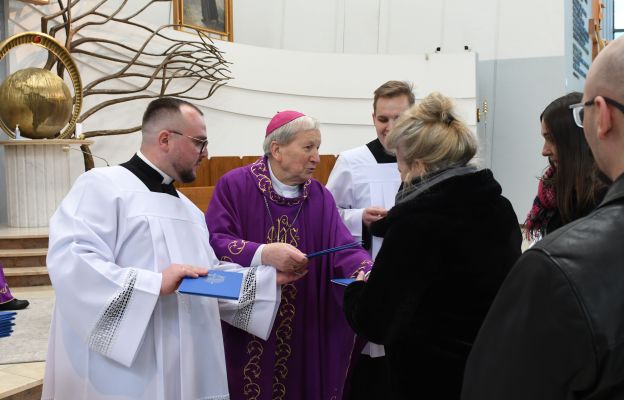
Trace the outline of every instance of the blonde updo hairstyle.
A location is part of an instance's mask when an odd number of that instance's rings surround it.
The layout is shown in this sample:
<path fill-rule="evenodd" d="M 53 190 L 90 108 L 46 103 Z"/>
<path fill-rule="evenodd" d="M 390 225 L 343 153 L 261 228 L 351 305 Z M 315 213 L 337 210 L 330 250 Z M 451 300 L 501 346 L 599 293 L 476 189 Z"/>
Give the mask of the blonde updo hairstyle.
<path fill-rule="evenodd" d="M 392 150 L 399 150 L 405 162 L 411 169 L 415 161 L 419 160 L 424 164 L 425 172 L 428 173 L 454 166 L 457 167 L 464 166 L 474 158 L 478 148 L 478 142 L 466 124 L 458 119 L 451 99 L 437 92 L 433 92 L 423 99 L 423 101 L 407 110 L 400 116 L 386 139 L 386 146 Z"/>

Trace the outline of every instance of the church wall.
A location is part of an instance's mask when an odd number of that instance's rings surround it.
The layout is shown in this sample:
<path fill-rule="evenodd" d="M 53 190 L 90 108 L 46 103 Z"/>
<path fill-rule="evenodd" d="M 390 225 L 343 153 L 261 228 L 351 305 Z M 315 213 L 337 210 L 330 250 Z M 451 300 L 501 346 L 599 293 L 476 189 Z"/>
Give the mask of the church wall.
<path fill-rule="evenodd" d="M 298 50 L 347 53 L 407 54 L 432 52 L 439 46 L 442 52 L 458 52 L 467 46 L 479 55 L 477 105 L 481 107 L 486 100 L 490 111 L 477 126 L 485 165 L 491 167 L 522 222 L 535 194 L 537 182 L 535 177 L 540 175 L 546 164 L 540 154 L 542 145 L 538 118 L 545 105 L 551 100 L 568 92 L 564 75 L 564 1 L 549 1 L 531 0 L 520 2 L 497 0 L 451 0 L 429 1 L 395 0 L 319 0 L 321 5 L 303 0 L 294 1 L 298 7 L 290 7 L 291 0 L 268 0 L 260 8 L 254 0 L 236 0 L 234 7 L 234 38 L 238 41 L 257 45 Z M 326 16 L 320 21 L 316 18 L 298 18 L 296 10 L 322 9 Z M 257 13 L 261 13 L 262 24 L 252 23 Z M 270 26 L 271 37 L 264 36 L 264 26 Z M 297 20 L 296 26 L 286 21 Z"/>
<path fill-rule="evenodd" d="M 414 82 L 416 95 L 421 98 L 434 89 L 456 97 L 464 118 L 475 130 L 476 56 L 473 52 L 429 54 L 393 55 L 316 53 L 267 48 L 236 43 L 218 42 L 217 44 L 231 63 L 230 69 L 233 79 L 210 99 L 198 103 L 207 116 L 210 145 L 209 150 L 212 155 L 243 155 L 260 154 L 266 123 L 277 111 L 290 108 L 299 109 L 319 119 L 322 124 L 323 141 L 321 153 L 334 154 L 373 139 L 376 135 L 372 126 L 372 92 L 380 84 L 389 79 L 402 79 Z M 128 105 L 112 106 L 104 113 L 85 122 L 83 131 L 111 126 L 120 127 L 138 125 L 145 103 L 137 102 L 129 110 Z M 94 154 L 104 157 L 112 164 L 123 162 L 137 149 L 140 137 L 136 134 L 96 140 L 92 148 Z M 38 21 L 37 12 L 24 13 L 24 7 L 41 13 L 42 9 L 18 3 L 10 11 L 16 19 L 12 27 L 16 32 L 36 28 Z M 114 70 L 114 66 L 94 63 L 78 53 L 75 57 L 85 83 Z M 41 63 L 46 53 L 20 48 L 10 54 L 11 71 L 23 66 Z M 143 40 L 123 32 L 103 30 L 99 32 L 94 28 L 91 34 L 137 46 Z M 191 35 L 181 32 L 169 31 L 171 35 L 187 40 Z M 87 96 L 83 109 L 88 109 L 96 100 Z M 116 51 L 106 46 L 94 50 L 100 52 Z M 124 85 L 132 88 L 132 82 L 124 81 Z M 96 165 L 103 165 L 101 161 L 96 160 Z M 76 166 L 74 174 L 81 170 Z"/>
<path fill-rule="evenodd" d="M 563 55 L 563 1 L 551 1 L 529 0 L 521 2 L 512 2 L 500 0 L 449 0 L 427 1 L 399 0 L 318 0 L 313 2 L 306 0 L 235 0 L 233 5 L 234 31 L 234 41 L 252 45 L 293 50 L 322 52 L 384 54 L 414 54 L 432 52 L 437 46 L 448 52 L 461 51 L 466 44 L 479 53 L 482 60 L 505 58 L 524 58 Z"/>
<path fill-rule="evenodd" d="M 226 59 L 235 61 L 232 70 L 234 80 L 201 106 L 207 115 L 211 155 L 244 155 L 259 154 L 264 126 L 273 113 L 283 108 L 298 108 L 320 119 L 323 124 L 322 153 L 334 153 L 363 143 L 375 137 L 370 114 L 372 89 L 387 79 L 407 79 L 416 82 L 416 96 L 421 98 L 431 90 L 439 90 L 448 95 L 459 97 L 458 102 L 466 118 L 480 138 L 482 163 L 492 168 L 521 219 L 531 203 L 539 174 L 545 163 L 540 155 L 539 114 L 550 99 L 566 92 L 563 77 L 563 2 L 480 0 L 445 0 L 430 2 L 416 2 L 409 0 L 268 0 L 262 1 L 234 0 L 234 44 L 216 42 L 226 53 Z M 448 71 L 450 78 L 432 85 L 422 71 L 411 65 L 423 64 L 426 57 L 456 56 L 463 53 L 466 44 L 475 58 L 470 70 Z M 98 140 L 93 147 L 94 154 L 104 156 L 112 165 L 121 162 L 138 147 L 140 136 L 136 134 Z M 11 32 L 39 28 L 37 13 L 46 9 L 11 1 L 8 25 Z M 138 104 L 133 110 L 111 109 L 117 123 L 135 125 L 145 104 Z M 170 4 L 162 3 L 157 10 L 143 18 L 156 26 L 172 21 Z M 464 95 L 460 90 L 463 74 L 477 77 L 472 94 Z M 87 78 L 103 73 L 102 66 L 82 64 L 81 71 Z M 32 56 L 17 53 L 11 56 L 11 70 L 30 61 Z M 477 124 L 474 109 L 488 101 L 489 111 Z M 74 176 L 81 172 L 81 155 L 76 152 Z M 343 65 L 342 75 L 331 72 L 336 65 Z M 435 47 L 441 47 L 441 53 L 435 54 Z M 84 6 L 94 2 L 83 0 Z"/>

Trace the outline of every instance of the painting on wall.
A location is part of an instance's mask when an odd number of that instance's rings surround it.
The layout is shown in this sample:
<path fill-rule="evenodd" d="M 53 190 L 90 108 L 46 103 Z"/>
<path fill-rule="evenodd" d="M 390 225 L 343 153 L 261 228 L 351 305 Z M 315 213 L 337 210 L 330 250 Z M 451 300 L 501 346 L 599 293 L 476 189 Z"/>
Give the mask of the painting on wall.
<path fill-rule="evenodd" d="M 232 13 L 231 0 L 174 0 L 174 23 L 179 24 L 188 25 L 217 35 L 228 40 L 232 41 L 233 37 L 232 32 Z"/>

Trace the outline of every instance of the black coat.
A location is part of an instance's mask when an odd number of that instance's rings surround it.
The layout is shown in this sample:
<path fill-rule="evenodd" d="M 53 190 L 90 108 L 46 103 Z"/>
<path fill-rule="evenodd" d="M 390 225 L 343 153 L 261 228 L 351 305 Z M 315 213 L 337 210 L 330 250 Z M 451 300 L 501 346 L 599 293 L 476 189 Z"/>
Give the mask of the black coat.
<path fill-rule="evenodd" d="M 564 226 L 547 236 L 523 254 L 503 285 L 479 334 L 467 365 L 463 393 L 464 400 L 541 400 L 624 399 L 624 244 L 624 175 L 609 189 L 602 203 L 589 215 Z"/>
<path fill-rule="evenodd" d="M 435 185 L 415 199 L 397 205 L 389 211 L 388 216 L 371 227 L 374 234 L 385 238 L 367 283 L 357 282 L 347 286 L 344 299 L 344 311 L 351 326 L 360 335 L 373 342 L 385 345 L 387 357 L 396 386 L 403 398 L 444 399 L 459 399 L 465 362 L 477 332 L 502 282 L 513 264 L 520 255 L 521 235 L 517 218 L 508 200 L 501 196 L 501 188 L 488 169 L 474 173 L 450 178 Z"/>

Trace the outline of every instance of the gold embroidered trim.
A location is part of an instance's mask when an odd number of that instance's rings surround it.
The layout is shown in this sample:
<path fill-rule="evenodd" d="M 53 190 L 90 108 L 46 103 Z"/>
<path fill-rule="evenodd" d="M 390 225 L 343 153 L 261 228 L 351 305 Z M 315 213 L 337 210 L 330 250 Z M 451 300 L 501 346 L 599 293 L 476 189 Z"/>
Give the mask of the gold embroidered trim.
<path fill-rule="evenodd" d="M 275 353 L 276 359 L 274 367 L 273 386 L 272 400 L 283 400 L 286 394 L 286 388 L 283 382 L 286 378 L 288 374 L 287 362 L 291 355 L 292 351 L 289 343 L 292 338 L 292 321 L 295 315 L 296 310 L 293 303 L 297 294 L 297 288 L 291 283 L 283 286 L 280 306 L 278 310 L 278 315 L 281 319 L 279 326 L 275 331 L 276 339 L 276 346 Z M 257 381 L 260 377 L 262 371 L 260 364 L 262 354 L 264 350 L 261 342 L 254 338 L 247 343 L 247 352 L 250 357 L 243 370 L 244 378 L 243 392 L 248 400 L 255 400 L 261 395 L 261 388 Z"/>
<path fill-rule="evenodd" d="M 365 270 L 368 266 L 368 268 L 372 268 L 373 264 L 374 263 L 370 260 L 363 260 L 360 264 L 360 266 L 352 273 L 351 278 L 353 278 L 357 277 L 358 273 Z"/>
<path fill-rule="evenodd" d="M 294 303 L 297 293 L 297 289 L 294 284 L 290 283 L 282 287 L 281 303 L 278 311 L 279 315 L 282 319 L 279 326 L 276 330 L 276 344 L 275 353 L 276 359 L 274 367 L 273 388 L 273 400 L 283 400 L 286 394 L 286 388 L 283 382 L 287 377 L 288 373 L 287 363 L 291 355 L 292 351 L 290 344 L 292 337 L 292 321 L 294 318 L 296 310 Z"/>
<path fill-rule="evenodd" d="M 234 240 L 228 244 L 228 251 L 233 255 L 237 255 L 241 254 L 245 247 L 248 242 L 249 241 L 241 240 Z"/>
<path fill-rule="evenodd" d="M 302 196 L 293 198 L 286 198 L 277 194 L 273 187 L 267 165 L 268 160 L 264 157 L 259 159 L 250 165 L 250 171 L 256 179 L 257 185 L 260 191 L 264 194 L 268 196 L 270 200 L 278 204 L 290 206 L 297 205 L 306 199 L 309 193 L 309 187 L 312 182 L 312 179 L 308 179 L 303 185 Z"/>
<path fill-rule="evenodd" d="M 248 400 L 255 400 L 261 395 L 261 387 L 253 380 L 257 380 L 261 374 L 260 360 L 264 350 L 261 342 L 255 339 L 252 335 L 252 339 L 247 343 L 247 353 L 251 357 L 245 366 L 243 372 L 244 376 L 244 380 L 243 392 Z"/>
<path fill-rule="evenodd" d="M 293 245 L 294 247 L 298 247 L 300 239 L 299 234 L 298 236 L 299 229 L 292 226 L 287 215 L 283 215 L 278 218 L 276 222 L 277 226 L 274 225 L 272 220 L 271 222 L 271 226 L 267 234 L 266 243 L 287 243 Z"/>

